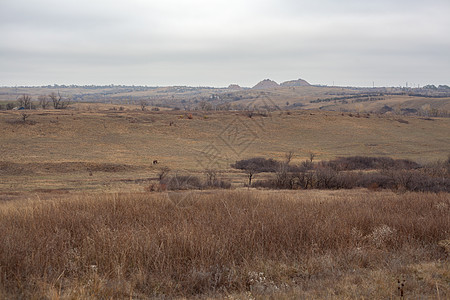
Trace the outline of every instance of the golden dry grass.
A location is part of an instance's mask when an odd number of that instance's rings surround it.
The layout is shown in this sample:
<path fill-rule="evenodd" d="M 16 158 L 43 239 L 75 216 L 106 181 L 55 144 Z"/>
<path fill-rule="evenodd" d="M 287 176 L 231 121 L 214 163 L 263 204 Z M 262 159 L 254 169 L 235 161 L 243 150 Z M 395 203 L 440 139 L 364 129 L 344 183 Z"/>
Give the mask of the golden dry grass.
<path fill-rule="evenodd" d="M 390 156 L 397 158 L 407 158 L 422 162 L 447 158 L 449 146 L 450 118 L 434 118 L 428 121 L 417 117 L 383 117 L 372 115 L 367 118 L 332 112 L 302 111 L 283 112 L 278 110 L 267 117 L 257 116 L 250 118 L 243 112 L 193 112 L 193 119 L 188 119 L 188 112 L 93 111 L 74 110 L 56 111 L 31 111 L 28 123 L 22 124 L 20 120 L 20 112 L 0 112 L 0 160 L 25 171 L 21 173 L 0 170 L 0 192 L 32 191 L 42 189 L 60 189 L 79 190 L 85 188 L 95 190 L 122 191 L 127 187 L 131 190 L 139 190 L 139 180 L 155 177 L 159 166 L 167 166 L 176 172 L 202 175 L 203 169 L 211 167 L 224 171 L 222 175 L 237 184 L 242 184 L 245 180 L 241 174 L 230 168 L 230 164 L 237 160 L 257 156 L 282 158 L 287 151 L 295 151 L 294 163 L 307 158 L 310 151 L 316 152 L 318 160 L 351 155 Z M 123 170 L 115 172 L 94 171 L 91 177 L 87 168 L 74 168 L 72 172 L 59 172 L 57 168 L 46 169 L 41 167 L 48 163 L 57 164 L 62 162 L 84 164 L 112 164 L 124 166 Z M 158 167 L 150 164 L 155 158 L 159 161 Z"/>
<path fill-rule="evenodd" d="M 149 179 L 156 177 L 160 167 L 169 166 L 174 173 L 202 176 L 205 167 L 215 167 L 221 171 L 218 177 L 230 179 L 237 188 L 247 181 L 244 174 L 229 167 L 235 160 L 258 156 L 282 159 L 287 151 L 295 151 L 294 164 L 306 159 L 312 150 L 319 160 L 352 155 L 387 156 L 426 162 L 448 157 L 450 119 L 385 116 L 358 117 L 334 112 L 305 111 L 275 112 L 266 117 L 258 116 L 249 117 L 243 112 L 193 112 L 190 120 L 189 112 L 161 111 L 110 110 L 114 105 L 91 107 L 80 105 L 76 109 L 60 111 L 32 111 L 27 123 L 20 122 L 20 112 L 0 112 L 0 298 L 72 299 L 85 298 L 163 298 L 294 299 L 395 299 L 398 279 L 406 278 L 406 297 L 443 299 L 450 297 L 448 286 L 450 275 L 447 245 L 449 238 L 449 194 L 373 192 L 362 190 L 338 191 L 260 191 L 252 190 L 180 192 L 170 197 L 164 193 L 143 193 Z M 216 164 L 208 165 L 213 153 Z M 151 165 L 155 158 L 160 164 Z"/>
<path fill-rule="evenodd" d="M 68 299 L 81 298 L 104 299 L 131 298 L 135 299 L 187 297 L 248 299 L 397 299 L 397 280 L 405 280 L 404 294 L 408 298 L 447 299 L 450 295 L 450 269 L 447 250 L 439 244 L 450 236 L 450 200 L 447 194 L 435 194 L 354 191 L 310 192 L 217 191 L 192 193 L 181 202 L 172 202 L 165 193 L 149 194 L 143 193 L 75 196 L 45 201 L 36 199 L 0 203 L 0 298 Z"/>

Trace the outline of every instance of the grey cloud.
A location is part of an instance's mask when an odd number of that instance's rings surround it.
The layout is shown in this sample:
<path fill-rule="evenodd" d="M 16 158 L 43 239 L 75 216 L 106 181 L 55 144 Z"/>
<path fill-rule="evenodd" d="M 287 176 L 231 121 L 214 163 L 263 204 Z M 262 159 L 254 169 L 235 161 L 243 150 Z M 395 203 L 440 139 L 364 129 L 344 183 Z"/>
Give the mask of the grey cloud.
<path fill-rule="evenodd" d="M 450 22 L 447 16 L 450 11 L 450 2 L 437 0 L 425 3 L 417 1 L 332 1 L 254 0 L 242 1 L 232 0 L 146 1 L 142 0 L 126 1 L 45 1 L 5 0 L 0 3 L 0 32 L 3 41 L 0 45 L 0 85 L 66 83 L 121 83 L 157 85 L 161 84 L 226 85 L 231 82 L 250 85 L 267 76 L 280 81 L 301 77 L 317 83 L 329 83 L 341 80 L 343 84 L 370 85 L 374 77 L 382 79 L 388 85 L 396 85 L 405 81 L 429 82 L 444 83 L 449 78 Z"/>

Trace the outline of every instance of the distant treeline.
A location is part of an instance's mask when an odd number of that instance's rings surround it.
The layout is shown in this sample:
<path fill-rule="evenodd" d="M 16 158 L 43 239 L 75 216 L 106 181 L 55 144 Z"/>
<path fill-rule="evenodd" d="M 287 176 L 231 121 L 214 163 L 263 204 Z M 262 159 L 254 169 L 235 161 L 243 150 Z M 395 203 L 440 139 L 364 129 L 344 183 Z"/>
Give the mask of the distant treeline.
<path fill-rule="evenodd" d="M 348 100 L 352 100 L 352 103 L 357 102 L 373 101 L 384 100 L 384 98 L 385 94 L 381 93 L 376 93 L 372 94 L 361 94 L 351 95 L 339 97 L 326 98 L 324 99 L 311 100 L 310 103 L 316 103 L 329 102 L 338 101 L 342 103 L 348 103 Z"/>
<path fill-rule="evenodd" d="M 413 97 L 434 98 L 446 98 L 450 97 L 450 91 L 443 94 L 429 93 L 425 92 L 413 93 L 409 92 L 397 93 L 382 93 L 364 94 L 346 95 L 348 96 L 333 97 L 314 100 L 311 100 L 310 103 L 317 103 L 338 101 L 344 104 L 351 100 L 351 103 L 356 103 L 360 102 L 373 101 L 384 100 L 386 96 L 409 96 Z"/>

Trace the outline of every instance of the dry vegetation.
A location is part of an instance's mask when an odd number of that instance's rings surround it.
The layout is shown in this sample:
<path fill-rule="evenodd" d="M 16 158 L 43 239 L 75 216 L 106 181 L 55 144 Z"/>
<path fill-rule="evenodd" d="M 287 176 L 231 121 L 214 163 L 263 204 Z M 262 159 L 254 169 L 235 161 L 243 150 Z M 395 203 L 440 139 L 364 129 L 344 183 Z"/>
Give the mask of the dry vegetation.
<path fill-rule="evenodd" d="M 2 203 L 0 207 L 0 297 L 37 298 L 162 298 L 203 296 L 234 299 L 250 298 L 340 298 L 388 299 L 397 297 L 397 280 L 405 280 L 404 293 L 406 297 L 443 299 L 450 297 L 448 251 L 450 202 L 448 194 L 432 194 L 408 193 L 400 195 L 388 192 L 375 193 L 360 191 L 338 192 L 281 192 L 232 191 L 226 192 L 193 193 L 181 202 L 171 202 L 165 193 L 149 194 L 118 194 L 76 197 L 50 201 L 33 200 Z"/>
<path fill-rule="evenodd" d="M 307 159 L 310 151 L 316 153 L 315 161 L 355 155 L 380 156 L 411 159 L 421 163 L 446 158 L 448 154 L 450 123 L 450 118 L 437 118 L 401 117 L 408 123 L 400 123 L 398 117 L 370 115 L 359 116 L 332 112 L 304 111 L 274 112 L 268 116 L 256 115 L 251 118 L 244 112 L 192 112 L 192 119 L 188 119 L 190 113 L 171 111 L 138 111 L 40 110 L 29 112 L 29 116 L 24 123 L 19 112 L 10 111 L 0 112 L 0 159 L 1 171 L 0 191 L 6 193 L 27 191 L 31 193 L 43 189 L 79 191 L 85 190 L 117 192 L 122 191 L 143 191 L 142 181 L 157 176 L 158 168 L 166 166 L 181 175 L 192 174 L 203 177 L 205 168 L 215 168 L 222 171 L 221 176 L 237 185 L 246 183 L 245 174 L 230 167 L 236 160 L 259 156 L 281 160 L 287 151 L 294 151 L 293 163 L 300 163 Z M 213 165 L 207 165 L 211 149 L 219 149 Z M 156 166 L 151 163 L 156 159 L 160 163 Z"/>
<path fill-rule="evenodd" d="M 301 166 L 309 159 L 314 161 L 310 168 L 297 172 L 284 168 L 257 174 L 253 182 L 282 178 L 279 174 L 300 175 L 315 174 L 312 183 L 319 183 L 322 175 L 353 174 L 361 181 L 365 174 L 374 175 L 379 166 L 352 168 L 347 159 L 335 159 L 357 155 L 382 157 L 374 161 L 390 161 L 387 157 L 412 159 L 425 168 L 413 171 L 448 184 L 448 171 L 445 167 L 449 146 L 450 118 L 401 117 L 314 111 L 277 111 L 270 114 L 235 112 L 138 111 L 139 106 L 94 105 L 77 105 L 65 111 L 47 110 L 27 111 L 25 120 L 20 112 L 0 111 L 0 299 L 157 298 L 300 299 L 394 299 L 399 295 L 398 280 L 406 298 L 449 298 L 450 202 L 449 193 L 411 192 L 392 186 L 396 193 L 361 184 L 351 186 L 370 188 L 334 191 L 304 190 L 264 191 L 241 189 L 248 180 L 248 173 L 230 167 L 239 160 L 261 157 L 283 161 L 287 151 L 295 151 L 289 166 Z M 220 151 L 213 169 L 205 165 L 211 145 Z M 163 184 L 167 190 L 192 188 L 207 189 L 202 191 L 161 192 Z M 293 182 L 298 189 L 302 178 L 297 176 Z M 417 175 L 413 183 L 424 181 Z M 215 190 L 210 188 L 229 188 L 233 190 Z M 423 164 L 440 159 L 439 163 Z"/>

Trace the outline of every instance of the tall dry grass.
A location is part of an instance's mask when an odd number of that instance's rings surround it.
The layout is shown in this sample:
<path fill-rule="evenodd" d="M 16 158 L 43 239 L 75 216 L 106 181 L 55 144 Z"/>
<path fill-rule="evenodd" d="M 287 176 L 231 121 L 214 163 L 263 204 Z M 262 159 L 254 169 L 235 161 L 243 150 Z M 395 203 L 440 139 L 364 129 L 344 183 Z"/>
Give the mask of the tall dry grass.
<path fill-rule="evenodd" d="M 204 193 L 192 193 L 186 198 L 179 201 L 170 200 L 165 193 L 142 194 L 87 195 L 58 200 L 10 202 L 0 204 L 0 298 L 114 298 L 189 297 L 201 295 L 215 297 L 265 297 L 272 294 L 281 297 L 328 298 L 387 298 L 395 296 L 397 277 L 403 274 L 411 277 L 406 286 L 406 295 L 436 296 L 437 290 L 441 299 L 450 296 L 450 290 L 445 284 L 450 278 L 448 255 L 438 242 L 450 238 L 450 199 L 448 194 L 405 193 L 400 195 L 388 192 L 372 193 L 350 191 L 327 194 L 300 192 L 220 191 Z M 412 275 L 421 270 L 432 275 L 419 280 Z"/>

